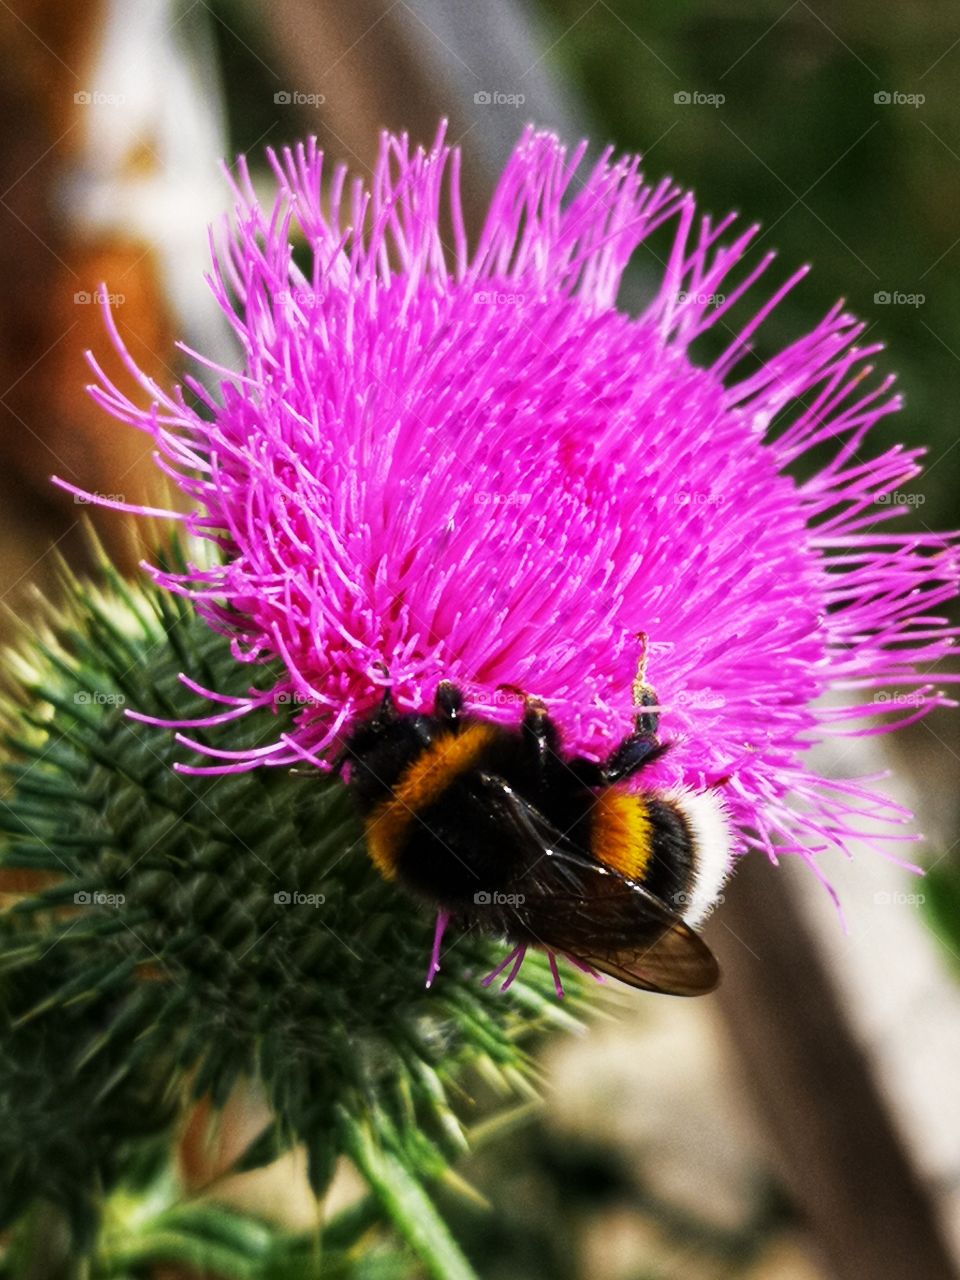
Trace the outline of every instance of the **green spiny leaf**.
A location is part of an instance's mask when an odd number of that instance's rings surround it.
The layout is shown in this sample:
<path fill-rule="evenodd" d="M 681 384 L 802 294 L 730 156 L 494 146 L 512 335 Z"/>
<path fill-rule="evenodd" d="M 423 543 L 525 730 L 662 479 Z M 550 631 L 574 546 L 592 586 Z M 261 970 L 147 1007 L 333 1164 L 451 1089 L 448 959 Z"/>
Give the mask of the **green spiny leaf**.
<path fill-rule="evenodd" d="M 126 584 L 105 564 L 103 588 L 65 577 L 66 602 L 20 643 L 15 662 L 20 687 L 0 701 L 0 721 L 8 746 L 9 783 L 0 811 L 0 867 L 43 871 L 47 878 L 0 916 L 0 1002 L 6 1030 L 0 1053 L 0 1222 L 9 1223 L 42 1199 L 62 1208 L 87 1248 L 91 1211 L 158 1139 L 172 1142 L 178 1117 L 192 1096 L 223 1104 L 243 1077 L 254 1077 L 274 1112 L 273 1126 L 238 1162 L 248 1168 L 301 1141 L 316 1192 L 323 1192 L 339 1155 L 352 1154 L 378 1203 L 434 1274 L 469 1276 L 424 1187 L 445 1177 L 476 1117 L 464 1073 L 486 1078 L 511 1097 L 532 1093 L 530 1063 L 520 1041 L 530 1030 L 575 1026 L 581 987 L 571 980 L 565 1008 L 557 1005 L 548 968 L 534 956 L 506 995 L 476 981 L 496 961 L 497 944 L 467 936 L 451 949 L 432 991 L 422 985 L 432 923 L 372 869 L 347 792 L 337 779 L 267 770 L 215 777 L 177 774 L 172 763 L 198 761 L 166 728 L 131 720 L 125 711 L 178 720 L 203 716 L 206 704 L 178 679 L 181 671 L 228 696 L 248 693 L 251 672 L 187 605 L 148 586 Z M 272 739 L 296 708 L 275 706 L 196 734 L 234 752 Z M 151 1247 L 179 1242 L 181 1262 L 198 1247 L 195 1230 L 182 1221 L 157 1225 Z M 122 1271 L 147 1254 L 127 1253 L 113 1259 Z"/>

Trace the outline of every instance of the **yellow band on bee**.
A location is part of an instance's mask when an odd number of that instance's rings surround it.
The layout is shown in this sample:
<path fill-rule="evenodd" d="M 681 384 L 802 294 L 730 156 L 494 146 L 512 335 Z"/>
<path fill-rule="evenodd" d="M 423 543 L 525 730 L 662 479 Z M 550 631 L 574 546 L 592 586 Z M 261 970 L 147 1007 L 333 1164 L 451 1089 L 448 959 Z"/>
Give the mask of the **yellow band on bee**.
<path fill-rule="evenodd" d="M 597 859 L 630 880 L 641 882 L 645 876 L 651 857 L 653 832 L 646 803 L 639 795 L 611 788 L 598 793 L 592 816 L 591 849 Z"/>
<path fill-rule="evenodd" d="M 472 768 L 480 754 L 496 735 L 496 727 L 487 724 L 476 723 L 465 726 L 458 734 L 445 734 L 435 739 L 410 765 L 397 782 L 390 797 L 377 807 L 367 820 L 365 826 L 368 852 L 380 873 L 387 879 L 393 878 L 398 852 L 407 829 L 418 813 L 437 801 L 456 778 Z"/>

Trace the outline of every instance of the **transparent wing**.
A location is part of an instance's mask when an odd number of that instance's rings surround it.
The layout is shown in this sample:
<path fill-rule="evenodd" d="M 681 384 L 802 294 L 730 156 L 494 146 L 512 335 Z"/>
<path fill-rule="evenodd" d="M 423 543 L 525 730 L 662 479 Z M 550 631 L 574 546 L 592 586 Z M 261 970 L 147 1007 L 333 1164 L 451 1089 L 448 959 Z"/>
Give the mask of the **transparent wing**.
<path fill-rule="evenodd" d="M 501 909 L 499 923 L 505 933 L 573 957 L 632 986 L 656 992 L 687 996 L 704 994 L 716 988 L 720 975 L 715 957 L 704 941 L 668 905 L 640 885 L 627 879 L 582 852 L 539 811 L 496 775 L 484 775 L 482 782 L 502 821 L 508 825 L 528 862 L 518 877 L 516 901 Z"/>

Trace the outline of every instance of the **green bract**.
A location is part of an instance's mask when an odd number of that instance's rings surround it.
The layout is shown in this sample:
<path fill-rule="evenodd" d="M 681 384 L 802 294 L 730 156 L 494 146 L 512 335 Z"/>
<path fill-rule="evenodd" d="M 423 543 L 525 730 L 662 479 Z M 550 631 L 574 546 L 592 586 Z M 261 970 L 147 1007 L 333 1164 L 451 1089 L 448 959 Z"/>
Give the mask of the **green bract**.
<path fill-rule="evenodd" d="M 484 939 L 463 937 L 450 948 L 432 991 L 423 987 L 432 923 L 371 868 L 343 783 L 318 774 L 302 777 L 277 769 L 214 777 L 178 775 L 172 762 L 191 758 L 169 730 L 131 721 L 126 709 L 177 721 L 202 713 L 202 700 L 184 686 L 178 673 L 224 693 L 247 693 L 251 672 L 187 605 L 143 583 L 131 587 L 103 562 L 100 586 L 81 583 L 64 572 L 65 601 L 43 607 L 40 627 L 24 631 L 12 660 L 16 689 L 4 699 L 7 789 L 0 816 L 7 908 L 0 917 L 0 955 L 4 1024 L 0 1068 L 0 1227 L 23 1226 L 39 1204 L 52 1204 L 69 1224 L 76 1255 L 95 1249 L 104 1205 L 157 1150 L 169 1152 L 176 1125 L 193 1099 L 206 1096 L 220 1107 L 244 1078 L 262 1088 L 275 1119 L 237 1164 L 250 1169 L 296 1143 L 305 1144 L 313 1190 L 324 1192 L 339 1154 L 349 1155 L 369 1185 L 376 1215 L 392 1221 L 432 1275 L 471 1275 L 427 1196 L 467 1144 L 471 1083 L 484 1078 L 505 1096 L 530 1093 L 530 1062 L 519 1040 L 536 1027 L 575 1025 L 576 983 L 565 1006 L 557 1006 L 548 969 L 538 959 L 504 996 L 478 984 L 499 950 Z M 289 707 L 280 705 L 217 730 L 217 746 L 244 749 L 273 738 Z"/>

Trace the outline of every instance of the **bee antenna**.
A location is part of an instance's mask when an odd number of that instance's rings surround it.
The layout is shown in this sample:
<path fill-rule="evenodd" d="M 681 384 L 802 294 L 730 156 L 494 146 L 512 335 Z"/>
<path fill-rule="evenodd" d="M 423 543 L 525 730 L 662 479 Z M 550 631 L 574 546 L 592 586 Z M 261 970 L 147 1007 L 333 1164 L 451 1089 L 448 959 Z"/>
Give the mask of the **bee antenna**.
<path fill-rule="evenodd" d="M 382 722 L 396 719 L 397 710 L 392 691 L 392 685 L 388 683 L 379 686 L 382 690 L 382 695 L 375 719 Z M 381 674 L 390 682 L 390 672 L 388 666 L 383 662 L 378 660 L 371 663 L 368 669 L 371 673 Z"/>
<path fill-rule="evenodd" d="M 640 650 L 636 672 L 632 685 L 632 694 L 634 707 L 646 705 L 649 699 L 650 689 L 646 679 L 646 674 L 649 651 L 648 634 L 642 631 L 637 634 Z"/>

